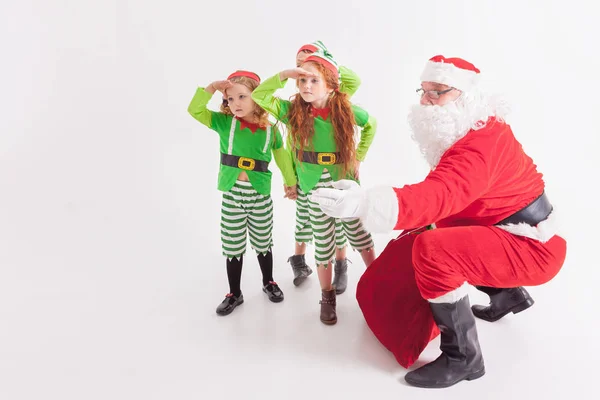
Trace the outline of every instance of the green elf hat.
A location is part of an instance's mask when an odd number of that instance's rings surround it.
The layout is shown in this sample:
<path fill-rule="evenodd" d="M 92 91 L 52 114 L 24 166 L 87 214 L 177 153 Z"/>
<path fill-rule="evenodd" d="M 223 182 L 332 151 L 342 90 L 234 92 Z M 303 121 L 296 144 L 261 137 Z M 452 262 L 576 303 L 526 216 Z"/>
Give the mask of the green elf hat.
<path fill-rule="evenodd" d="M 326 50 L 318 50 L 306 58 L 304 62 L 310 62 L 308 61 L 316 62 L 324 66 L 335 74 L 338 78 L 340 77 L 339 68 L 337 63 L 333 57 L 331 53 Z"/>
<path fill-rule="evenodd" d="M 297 54 L 301 52 L 306 50 L 311 52 L 312 53 L 316 52 L 320 50 L 325 51 L 326 53 L 327 49 L 326 47 L 322 41 L 318 40 L 319 41 L 311 42 L 313 43 L 303 45 L 298 51 Z"/>

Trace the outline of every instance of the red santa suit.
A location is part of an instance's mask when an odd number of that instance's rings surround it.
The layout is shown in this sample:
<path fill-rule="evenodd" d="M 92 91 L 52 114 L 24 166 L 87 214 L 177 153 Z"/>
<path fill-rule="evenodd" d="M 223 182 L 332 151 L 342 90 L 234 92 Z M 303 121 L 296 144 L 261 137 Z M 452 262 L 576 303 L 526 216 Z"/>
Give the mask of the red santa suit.
<path fill-rule="evenodd" d="M 377 207 L 388 211 L 386 216 L 379 215 L 379 221 L 369 221 L 378 224 L 390 223 L 394 230 L 417 228 L 435 224 L 435 229 L 401 233 L 397 239 L 391 241 L 360 279 L 357 289 L 357 300 L 370 327 L 379 340 L 393 353 L 400 364 L 408 368 L 438 332 L 427 301 L 449 295 L 458 298 L 467 291 L 465 284 L 503 288 L 540 285 L 547 282 L 557 274 L 563 264 L 566 253 L 566 241 L 553 233 L 553 215 L 535 227 L 524 224 L 505 226 L 495 226 L 501 221 L 529 205 L 544 192 L 544 183 L 531 158 L 526 155 L 507 124 L 491 118 L 483 129 L 471 131 L 445 152 L 435 169 L 421 183 L 388 190 L 379 187 L 369 195 L 378 198 Z"/>
<path fill-rule="evenodd" d="M 360 279 L 357 289 L 357 299 L 367 323 L 380 342 L 391 351 L 402 366 L 407 367 L 413 364 L 427 344 L 440 333 L 432 312 L 432 302 L 447 308 L 460 307 L 465 326 L 474 331 L 475 326 L 458 301 L 466 297 L 468 284 L 498 288 L 541 285 L 554 277 L 562 267 L 566 253 L 566 241 L 555 233 L 554 211 L 534 223 L 508 223 L 525 210 L 531 210 L 546 201 L 542 176 L 513 134 L 511 127 L 492 111 L 472 128 L 460 134 L 431 162 L 433 169 L 422 182 L 401 187 L 380 187 L 367 190 L 338 183 L 339 192 L 329 188 L 312 196 L 328 214 L 339 218 L 360 216 L 366 228 L 373 232 L 404 230 L 397 238 L 391 241 Z M 470 80 L 480 72 L 463 60 L 436 56 L 430 60 L 422 76 L 422 82 L 435 82 L 468 91 L 475 85 Z M 454 367 L 455 378 L 445 379 L 443 370 L 449 361 L 441 361 L 420 373 L 424 387 L 445 387 L 464 379 L 475 379 L 484 374 L 483 363 L 479 358 L 470 366 Z M 438 307 L 437 312 L 460 328 L 462 322 L 454 320 Z M 472 347 L 480 354 L 475 332 Z M 452 351 L 443 349 L 447 360 L 452 358 Z M 450 342 L 462 334 L 448 335 Z"/>

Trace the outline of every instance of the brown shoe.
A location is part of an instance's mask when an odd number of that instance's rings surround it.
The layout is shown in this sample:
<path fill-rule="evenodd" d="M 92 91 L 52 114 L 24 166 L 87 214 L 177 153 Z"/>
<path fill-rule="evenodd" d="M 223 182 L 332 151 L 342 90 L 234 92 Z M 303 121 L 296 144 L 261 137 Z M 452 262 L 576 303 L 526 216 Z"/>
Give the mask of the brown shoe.
<path fill-rule="evenodd" d="M 323 323 L 328 325 L 332 325 L 337 322 L 336 307 L 336 297 L 335 288 L 330 290 L 322 290 L 322 300 L 320 301 L 321 307 L 320 318 Z"/>

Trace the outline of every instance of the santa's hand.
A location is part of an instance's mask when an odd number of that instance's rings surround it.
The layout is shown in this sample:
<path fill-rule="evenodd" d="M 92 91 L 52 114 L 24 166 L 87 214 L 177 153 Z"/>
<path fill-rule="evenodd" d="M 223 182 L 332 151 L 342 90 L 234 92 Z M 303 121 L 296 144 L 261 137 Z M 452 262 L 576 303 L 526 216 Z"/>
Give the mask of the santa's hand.
<path fill-rule="evenodd" d="M 356 181 L 352 180 L 346 180 L 342 179 L 342 180 L 332 182 L 332 187 L 336 189 L 345 190 L 357 189 L 360 188 L 360 187 Z"/>
<path fill-rule="evenodd" d="M 321 188 L 316 190 L 310 197 L 311 201 L 317 203 L 325 214 L 335 218 L 360 218 L 365 214 L 367 206 L 367 201 L 364 190 L 356 182 L 349 180 L 343 180 L 333 183 L 333 188 Z"/>
<path fill-rule="evenodd" d="M 317 189 L 309 198 L 319 205 L 324 213 L 335 218 L 360 218 L 366 230 L 373 233 L 385 233 L 394 229 L 397 224 L 399 213 L 399 206 L 398 199 L 393 187 L 389 186 L 376 187 L 366 190 L 353 181 L 339 181 L 334 183 L 334 189 L 327 188 Z"/>

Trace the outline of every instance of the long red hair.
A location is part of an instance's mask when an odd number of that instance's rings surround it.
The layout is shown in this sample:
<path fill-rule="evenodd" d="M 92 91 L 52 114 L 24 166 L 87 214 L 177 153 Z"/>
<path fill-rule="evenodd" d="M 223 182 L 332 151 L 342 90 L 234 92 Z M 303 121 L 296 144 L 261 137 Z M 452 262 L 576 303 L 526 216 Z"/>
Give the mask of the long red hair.
<path fill-rule="evenodd" d="M 318 63 L 309 61 L 323 76 L 327 88 L 334 90 L 328 101 L 328 106 L 330 110 L 330 117 L 334 130 L 334 135 L 337 149 L 340 154 L 339 160 L 343 167 L 343 176 L 353 169 L 355 165 L 356 149 L 354 135 L 355 116 L 348 95 L 339 91 L 338 77 L 330 70 Z M 298 157 L 301 161 L 304 149 L 314 137 L 314 118 L 312 114 L 312 105 L 302 99 L 301 95 L 297 94 L 291 100 L 291 105 L 287 116 L 289 123 L 289 133 L 292 139 L 293 149 L 299 148 Z"/>

